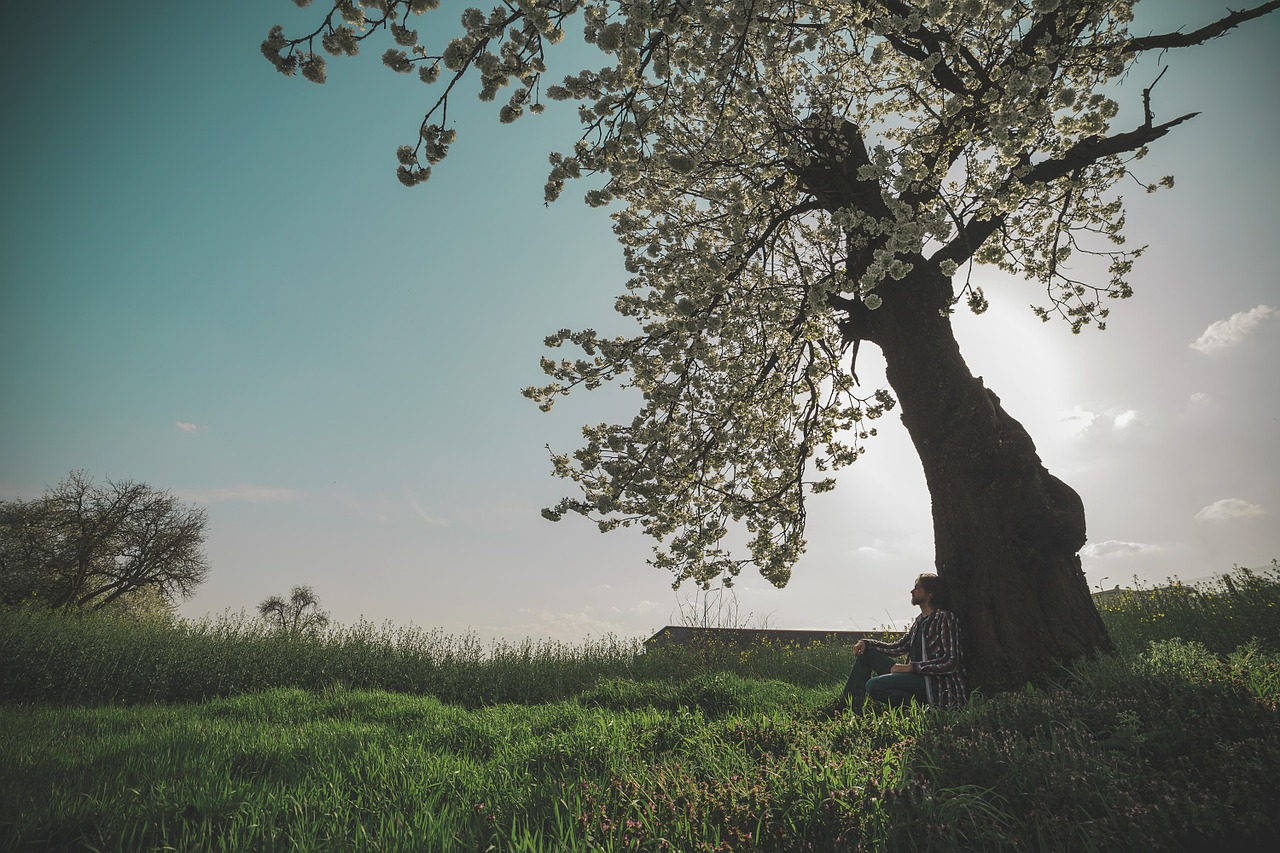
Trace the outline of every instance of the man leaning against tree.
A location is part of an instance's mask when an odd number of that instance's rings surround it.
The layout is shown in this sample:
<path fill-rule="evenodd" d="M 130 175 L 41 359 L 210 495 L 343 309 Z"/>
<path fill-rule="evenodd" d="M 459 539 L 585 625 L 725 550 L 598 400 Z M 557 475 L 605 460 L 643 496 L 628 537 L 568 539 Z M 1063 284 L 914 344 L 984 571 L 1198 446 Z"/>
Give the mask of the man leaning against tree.
<path fill-rule="evenodd" d="M 947 607 L 948 597 L 946 582 L 935 574 L 921 574 L 911 592 L 911 603 L 918 606 L 921 612 L 901 639 L 893 643 L 862 639 L 854 647 L 856 659 L 837 705 L 841 709 L 851 706 L 855 712 L 861 710 L 866 698 L 892 705 L 903 704 L 914 700 L 942 707 L 953 707 L 965 703 L 967 691 L 963 673 L 960 628 L 957 618 Z M 907 654 L 907 663 L 896 663 L 894 658 Z"/>

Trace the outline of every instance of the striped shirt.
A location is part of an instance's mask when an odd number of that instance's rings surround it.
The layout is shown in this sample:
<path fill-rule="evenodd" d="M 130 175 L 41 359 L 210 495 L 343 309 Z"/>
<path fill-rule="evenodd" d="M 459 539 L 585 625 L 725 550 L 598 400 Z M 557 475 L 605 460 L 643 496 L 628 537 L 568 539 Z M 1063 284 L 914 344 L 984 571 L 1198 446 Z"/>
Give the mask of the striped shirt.
<path fill-rule="evenodd" d="M 925 677 L 928 702 L 941 707 L 952 707 L 964 704 L 967 694 L 962 662 L 960 625 L 952 611 L 935 609 L 931 614 L 918 616 L 901 639 L 893 643 L 866 640 L 866 646 L 893 657 L 909 652 L 917 635 L 921 638 L 921 661 L 912 661 L 914 671 Z"/>

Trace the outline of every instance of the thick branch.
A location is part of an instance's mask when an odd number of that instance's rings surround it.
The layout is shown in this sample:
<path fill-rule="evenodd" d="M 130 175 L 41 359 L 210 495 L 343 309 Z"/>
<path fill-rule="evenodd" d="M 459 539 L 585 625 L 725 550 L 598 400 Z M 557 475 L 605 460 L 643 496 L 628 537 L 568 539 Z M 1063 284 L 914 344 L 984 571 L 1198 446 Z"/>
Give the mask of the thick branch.
<path fill-rule="evenodd" d="M 838 137 L 817 128 L 804 128 L 810 142 L 818 156 L 805 166 L 788 164 L 791 171 L 801 180 L 803 188 L 808 192 L 829 212 L 834 213 L 851 204 L 877 218 L 884 218 L 891 215 L 877 180 L 860 178 L 858 174 L 860 167 L 870 165 L 871 161 L 860 127 L 845 119 L 841 124 Z"/>
<path fill-rule="evenodd" d="M 1024 185 L 1047 184 L 1095 163 L 1102 158 L 1134 151 L 1164 136 L 1174 127 L 1199 114 L 1189 113 L 1165 123 L 1153 126 L 1145 124 L 1134 130 L 1107 138 L 1082 140 L 1061 157 L 1036 164 L 1023 176 L 1010 175 L 1009 185 L 1016 183 Z M 955 238 L 934 256 L 935 261 L 951 260 L 959 264 L 968 260 L 978 249 L 1004 222 L 1004 215 L 971 219 Z"/>
<path fill-rule="evenodd" d="M 1190 33 L 1175 32 L 1141 38 L 1133 39 L 1124 44 L 1124 51 L 1129 52 L 1138 52 L 1195 46 L 1223 35 L 1243 23 L 1262 16 L 1280 8 L 1280 0 L 1273 0 L 1252 9 L 1236 11 L 1217 21 Z"/>

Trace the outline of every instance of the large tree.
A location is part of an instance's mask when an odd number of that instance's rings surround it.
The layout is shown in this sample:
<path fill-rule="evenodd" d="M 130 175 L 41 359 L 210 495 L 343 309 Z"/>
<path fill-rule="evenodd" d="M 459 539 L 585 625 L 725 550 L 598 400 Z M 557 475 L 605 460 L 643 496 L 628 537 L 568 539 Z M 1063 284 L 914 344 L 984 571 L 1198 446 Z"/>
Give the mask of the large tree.
<path fill-rule="evenodd" d="M 85 473 L 77 470 L 36 500 L 0 502 L 0 601 L 6 604 L 33 602 L 61 609 L 124 607 L 125 612 L 157 612 L 190 596 L 207 575 L 208 565 L 203 550 L 207 517 L 204 509 L 186 505 L 169 492 L 126 480 L 97 484 Z"/>
<path fill-rule="evenodd" d="M 449 41 L 420 38 L 412 23 L 438 0 L 338 0 L 312 31 L 291 36 L 273 28 L 262 50 L 280 72 L 325 80 L 325 52 L 352 55 L 375 33 L 390 33 L 384 64 L 442 87 L 413 144 L 398 149 L 399 177 L 407 185 L 424 182 L 456 137 L 446 112 L 457 83 L 474 74 L 486 101 L 511 86 L 499 116 L 504 123 L 542 109 L 542 99 L 577 101 L 585 131 L 570 151 L 554 155 L 545 196 L 553 201 L 571 177 L 597 175 L 587 203 L 614 206 L 615 229 L 632 277 L 616 308 L 641 327 L 631 338 L 563 330 L 548 338 L 548 346 L 575 345 L 581 357 L 543 362 L 551 384 L 525 392 L 545 408 L 570 389 L 613 382 L 640 390 L 644 403 L 631 423 L 588 427 L 580 451 L 554 457 L 555 471 L 581 488 L 546 514 L 583 513 L 606 529 L 636 523 L 657 539 L 654 563 L 698 584 L 735 576 L 749 562 L 780 587 L 803 551 L 806 495 L 833 487 L 832 472 L 857 460 L 878 416 L 897 406 L 921 460 L 932 500 L 937 569 L 952 582 L 977 683 L 998 688 L 1110 645 L 1079 566 L 1086 522 L 1079 495 L 1045 469 L 1028 434 L 965 364 L 953 334 L 950 314 L 961 304 L 981 314 L 987 299 L 971 277 L 975 265 L 990 264 L 1041 285 L 1040 317 L 1103 327 L 1110 300 L 1130 296 L 1127 275 L 1140 250 L 1123 247 L 1124 208 L 1115 187 L 1146 149 L 1193 115 L 1159 116 L 1154 73 L 1141 83 L 1141 117 L 1117 129 L 1119 83 L 1142 55 L 1198 45 L 1279 7 L 1274 1 L 1175 33 L 1143 34 L 1132 28 L 1134 0 L 508 0 L 488 13 L 467 9 Z M 542 83 L 571 17 L 580 14 L 585 40 L 607 56 L 602 67 Z M 862 391 L 854 370 L 862 341 L 881 349 L 891 390 Z"/>

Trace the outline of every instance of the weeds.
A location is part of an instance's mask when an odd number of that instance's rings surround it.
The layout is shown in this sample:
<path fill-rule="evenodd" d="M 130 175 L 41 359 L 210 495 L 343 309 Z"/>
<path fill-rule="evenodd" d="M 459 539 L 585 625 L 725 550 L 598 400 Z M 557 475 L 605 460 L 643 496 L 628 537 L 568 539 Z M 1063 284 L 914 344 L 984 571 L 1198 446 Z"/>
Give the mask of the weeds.
<path fill-rule="evenodd" d="M 849 650 L 836 647 L 716 647 L 643 653 L 638 644 L 612 639 L 576 647 L 547 643 L 498 644 L 485 650 L 474 638 L 364 624 L 292 640 L 232 618 L 197 624 L 66 618 L 36 611 L 0 611 L 0 663 L 4 668 L 0 731 L 0 849 L 198 850 L 225 849 L 516 851 L 1058 850 L 1260 848 L 1280 827 L 1280 664 L 1274 615 L 1280 576 L 1274 571 L 1237 574 L 1208 592 L 1160 591 L 1123 600 L 1104 613 L 1122 653 L 1064 670 L 1058 682 L 998 695 L 952 712 L 910 707 L 829 719 L 818 710 L 841 686 Z"/>
<path fill-rule="evenodd" d="M 1254 640 L 1272 649 L 1280 649 L 1280 562 L 1273 560 L 1270 566 L 1256 570 L 1238 567 L 1206 583 L 1190 586 L 1172 578 L 1160 587 L 1145 588 L 1135 580 L 1135 588 L 1107 600 L 1099 609 L 1118 652 L 1125 655 L 1141 652 L 1148 642 L 1178 638 L 1195 640 L 1217 655 L 1225 655 L 1240 646 Z"/>

